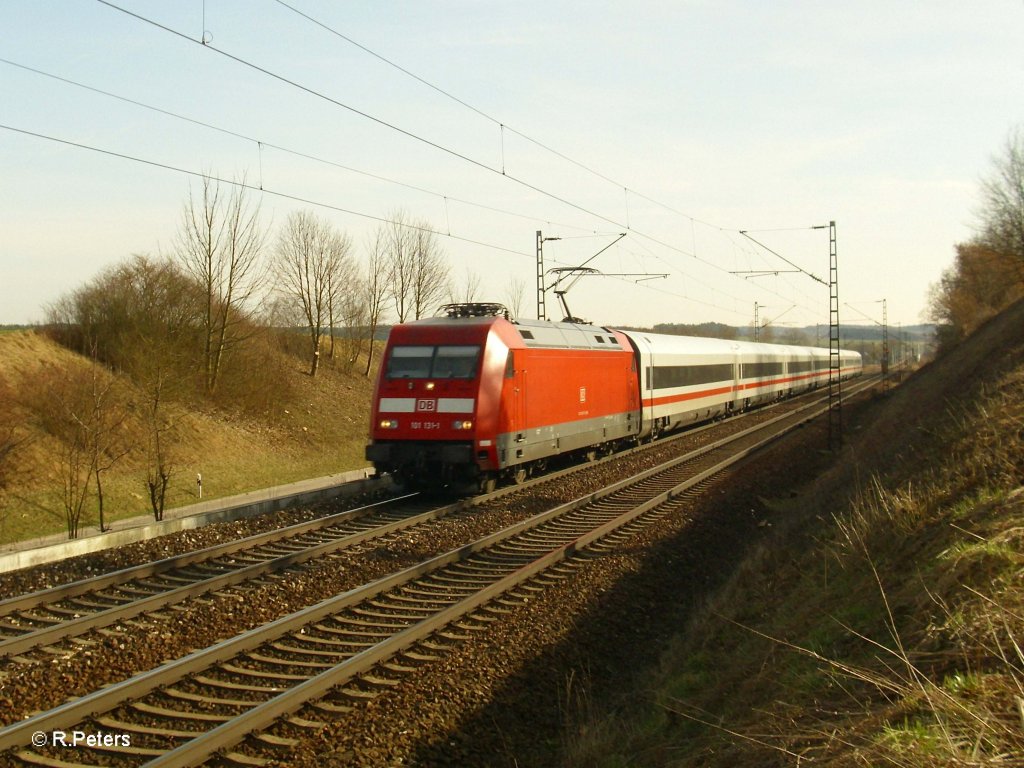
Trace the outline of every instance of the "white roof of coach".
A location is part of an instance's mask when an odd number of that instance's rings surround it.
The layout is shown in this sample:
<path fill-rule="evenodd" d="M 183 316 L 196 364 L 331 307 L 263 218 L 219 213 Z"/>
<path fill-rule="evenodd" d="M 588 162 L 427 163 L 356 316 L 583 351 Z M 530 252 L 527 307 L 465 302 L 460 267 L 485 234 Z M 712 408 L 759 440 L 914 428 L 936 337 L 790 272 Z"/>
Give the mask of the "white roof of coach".
<path fill-rule="evenodd" d="M 540 348 L 591 349 L 623 349 L 614 334 L 605 328 L 595 326 L 569 323 L 560 323 L 538 320 L 518 320 L 514 324 L 519 331 L 527 347 Z"/>
<path fill-rule="evenodd" d="M 621 331 L 626 335 L 631 338 L 641 351 L 646 352 L 653 351 L 654 354 L 683 354 L 724 355 L 733 356 L 739 348 L 739 342 L 708 337 L 697 337 L 650 333 L 639 331 Z"/>

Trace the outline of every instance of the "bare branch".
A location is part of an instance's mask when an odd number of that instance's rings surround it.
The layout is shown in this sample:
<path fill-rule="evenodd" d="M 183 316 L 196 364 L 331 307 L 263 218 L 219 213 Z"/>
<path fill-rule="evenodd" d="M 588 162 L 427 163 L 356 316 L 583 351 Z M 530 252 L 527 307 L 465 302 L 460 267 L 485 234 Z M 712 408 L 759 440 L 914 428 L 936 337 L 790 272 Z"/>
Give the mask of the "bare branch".
<path fill-rule="evenodd" d="M 325 329 L 330 328 L 333 336 L 335 306 L 349 271 L 351 240 L 347 235 L 335 232 L 327 223 L 318 219 L 311 213 L 303 211 L 291 214 L 279 237 L 276 252 L 276 266 L 279 289 L 299 305 L 307 327 L 311 359 L 309 376 L 315 376 L 319 366 L 321 342 Z"/>
<path fill-rule="evenodd" d="M 186 272 L 198 282 L 205 294 L 203 355 L 206 390 L 212 394 L 216 389 L 226 351 L 241 338 L 235 327 L 244 319 L 244 309 L 264 283 L 266 274 L 262 261 L 262 252 L 266 235 L 260 224 L 258 204 L 250 204 L 243 185 L 234 186 L 228 194 L 222 190 L 220 182 L 204 175 L 199 199 L 190 187 L 188 203 L 184 207 L 181 229 L 178 239 L 178 257 Z"/>

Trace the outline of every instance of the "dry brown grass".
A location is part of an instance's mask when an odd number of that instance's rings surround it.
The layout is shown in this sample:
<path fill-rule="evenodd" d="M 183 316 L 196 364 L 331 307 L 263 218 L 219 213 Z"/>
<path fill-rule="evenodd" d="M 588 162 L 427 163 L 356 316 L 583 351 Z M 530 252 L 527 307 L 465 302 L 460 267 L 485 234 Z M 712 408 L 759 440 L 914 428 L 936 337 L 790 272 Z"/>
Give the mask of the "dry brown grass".
<path fill-rule="evenodd" d="M 794 498 L 772 504 L 782 524 L 773 539 L 754 550 L 729 581 L 672 644 L 659 669 L 650 671 L 643 705 L 593 716 L 588 724 L 572 723 L 571 763 L 578 765 L 625 766 L 901 766 L 1024 766 L 1024 306 L 1019 305 L 987 326 L 954 356 L 938 363 L 893 394 L 849 448 L 844 461 Z"/>
<path fill-rule="evenodd" d="M 244 391 L 223 393 L 215 404 L 198 405 L 180 400 L 169 407 L 176 433 L 173 450 L 174 473 L 167 506 L 197 502 L 196 474 L 202 472 L 204 500 L 362 467 L 371 381 L 357 372 L 351 373 L 325 359 L 315 380 L 304 374 L 305 364 L 268 340 L 232 363 L 253 370 Z M 7 406 L 22 438 L 27 438 L 11 455 L 9 488 L 0 498 L 0 543 L 61 531 L 59 437 L 47 430 L 43 415 L 53 404 L 54 390 L 45 383 L 91 363 L 35 332 L 20 331 L 0 334 L 0 380 L 12 394 Z M 144 436 L 137 419 L 131 420 L 135 450 L 118 463 L 104 482 L 108 500 L 107 519 L 150 514 L 145 482 Z M 141 394 L 130 381 L 121 381 L 128 400 L 139 400 Z M 95 523 L 95 504 L 90 504 L 85 523 Z"/>

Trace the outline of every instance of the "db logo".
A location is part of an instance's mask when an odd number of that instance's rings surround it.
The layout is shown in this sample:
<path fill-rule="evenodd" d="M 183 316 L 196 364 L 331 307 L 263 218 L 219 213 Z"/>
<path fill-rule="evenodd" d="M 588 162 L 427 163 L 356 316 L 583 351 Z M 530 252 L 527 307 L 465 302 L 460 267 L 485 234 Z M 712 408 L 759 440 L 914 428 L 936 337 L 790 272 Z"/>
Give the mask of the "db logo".
<path fill-rule="evenodd" d="M 435 412 L 437 401 L 432 399 L 418 399 L 416 409 L 419 412 Z"/>

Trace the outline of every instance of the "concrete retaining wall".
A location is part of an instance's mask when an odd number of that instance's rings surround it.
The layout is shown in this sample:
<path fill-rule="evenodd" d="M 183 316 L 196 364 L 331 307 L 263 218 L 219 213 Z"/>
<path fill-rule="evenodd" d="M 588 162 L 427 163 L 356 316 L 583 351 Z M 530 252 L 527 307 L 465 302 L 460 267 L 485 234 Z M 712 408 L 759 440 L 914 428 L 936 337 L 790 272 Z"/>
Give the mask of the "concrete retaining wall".
<path fill-rule="evenodd" d="M 45 545 L 42 540 L 21 543 L 18 551 L 0 554 L 0 574 L 11 571 L 116 547 L 210 524 L 230 521 L 302 505 L 307 505 L 339 497 L 345 497 L 389 486 L 390 480 L 368 478 L 367 469 L 260 490 L 168 511 L 162 522 L 146 522 L 149 518 L 139 517 L 117 522 L 113 531 Z"/>

